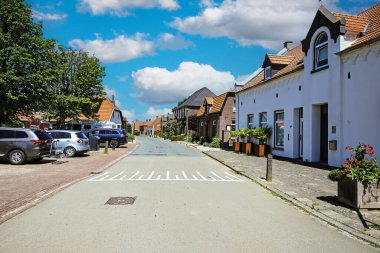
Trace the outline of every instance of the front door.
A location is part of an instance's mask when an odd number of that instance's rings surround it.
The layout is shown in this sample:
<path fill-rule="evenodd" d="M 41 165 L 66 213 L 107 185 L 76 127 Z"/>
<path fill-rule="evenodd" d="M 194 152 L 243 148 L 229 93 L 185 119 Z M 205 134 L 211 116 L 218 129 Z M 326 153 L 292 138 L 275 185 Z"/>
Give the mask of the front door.
<path fill-rule="evenodd" d="M 326 103 L 325 105 L 321 105 L 321 119 L 320 138 L 320 161 L 325 162 L 329 161 L 328 160 L 328 106 Z"/>

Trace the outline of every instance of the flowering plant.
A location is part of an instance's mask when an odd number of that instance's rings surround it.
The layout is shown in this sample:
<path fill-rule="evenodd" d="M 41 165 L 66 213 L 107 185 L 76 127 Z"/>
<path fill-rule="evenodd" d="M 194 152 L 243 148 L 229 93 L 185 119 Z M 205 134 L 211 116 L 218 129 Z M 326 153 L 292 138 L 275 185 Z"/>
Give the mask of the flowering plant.
<path fill-rule="evenodd" d="M 380 173 L 377 161 L 374 155 L 374 150 L 372 146 L 361 143 L 360 142 L 356 148 L 350 147 L 352 146 L 347 146 L 346 149 L 354 152 L 354 154 L 351 154 L 350 157 L 345 160 L 340 169 L 337 169 L 330 172 L 329 178 L 334 181 L 338 181 L 344 177 L 348 177 L 353 180 L 357 180 L 360 182 L 370 182 L 379 181 L 380 177 Z"/>

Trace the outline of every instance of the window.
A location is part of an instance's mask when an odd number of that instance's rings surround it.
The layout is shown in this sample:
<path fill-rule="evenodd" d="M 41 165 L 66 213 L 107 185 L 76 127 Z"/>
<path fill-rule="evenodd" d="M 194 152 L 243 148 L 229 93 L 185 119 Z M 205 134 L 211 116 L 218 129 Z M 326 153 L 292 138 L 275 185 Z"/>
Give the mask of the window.
<path fill-rule="evenodd" d="M 22 131 L 16 131 L 16 136 L 14 137 L 19 139 L 20 138 L 28 138 L 28 136 L 26 132 Z"/>
<path fill-rule="evenodd" d="M 264 77 L 265 80 L 268 80 L 271 76 L 271 67 L 269 66 L 265 68 Z"/>
<path fill-rule="evenodd" d="M 233 105 L 233 112 L 236 112 L 236 101 L 234 98 Z"/>
<path fill-rule="evenodd" d="M 216 120 L 213 120 L 212 123 L 214 127 L 216 124 Z"/>
<path fill-rule="evenodd" d="M 207 113 L 210 113 L 212 109 L 212 106 L 207 106 Z"/>
<path fill-rule="evenodd" d="M 318 36 L 315 42 L 315 50 L 314 54 L 315 62 L 315 69 L 318 69 L 328 65 L 328 37 L 326 33 L 324 32 L 319 35 Z"/>
<path fill-rule="evenodd" d="M 14 138 L 15 134 L 15 132 L 11 130 L 0 130 L 0 139 L 5 139 Z"/>
<path fill-rule="evenodd" d="M 267 127 L 267 114 L 266 112 L 262 112 L 261 114 L 260 112 L 259 121 L 260 119 L 259 125 L 262 129 L 263 128 Z"/>
<path fill-rule="evenodd" d="M 200 125 L 202 126 L 200 127 L 203 127 L 204 123 L 202 121 Z"/>
<path fill-rule="evenodd" d="M 236 121 L 234 120 L 232 120 L 231 126 L 231 130 L 235 131 L 236 129 Z"/>
<path fill-rule="evenodd" d="M 250 129 L 254 128 L 253 124 L 254 122 L 254 115 L 252 114 L 248 114 L 247 117 L 248 118 L 247 123 L 248 121 L 247 127 Z"/>
<path fill-rule="evenodd" d="M 284 111 L 276 111 L 274 117 L 275 115 L 275 147 L 278 147 L 283 148 L 284 146 Z"/>

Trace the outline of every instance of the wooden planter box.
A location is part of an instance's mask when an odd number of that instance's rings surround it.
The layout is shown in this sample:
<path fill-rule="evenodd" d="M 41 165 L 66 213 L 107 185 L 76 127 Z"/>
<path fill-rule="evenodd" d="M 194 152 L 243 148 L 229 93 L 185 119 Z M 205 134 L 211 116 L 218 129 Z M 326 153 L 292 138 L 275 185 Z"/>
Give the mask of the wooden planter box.
<path fill-rule="evenodd" d="M 253 154 L 253 150 L 254 144 L 252 143 L 245 143 L 245 152 L 248 156 L 249 155 Z"/>
<path fill-rule="evenodd" d="M 233 142 L 233 150 L 236 152 L 240 152 L 241 151 L 240 142 Z"/>
<path fill-rule="evenodd" d="M 267 155 L 268 154 L 267 150 L 268 151 L 267 145 L 260 144 L 256 144 L 255 146 L 254 144 L 254 155 L 256 156 L 263 157 Z"/>
<path fill-rule="evenodd" d="M 343 203 L 344 203 L 354 208 L 371 209 L 380 209 L 380 185 L 376 182 L 365 185 L 355 180 L 352 180 L 348 178 L 344 178 L 338 182 L 338 200 Z"/>

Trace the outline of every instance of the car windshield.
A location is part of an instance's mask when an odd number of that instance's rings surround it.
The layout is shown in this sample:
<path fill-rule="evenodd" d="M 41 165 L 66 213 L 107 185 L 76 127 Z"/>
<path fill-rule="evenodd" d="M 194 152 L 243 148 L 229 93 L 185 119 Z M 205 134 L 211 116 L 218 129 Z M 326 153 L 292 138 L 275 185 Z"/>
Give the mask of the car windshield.
<path fill-rule="evenodd" d="M 80 133 L 76 133 L 77 138 L 82 139 L 87 139 L 87 136 L 82 132 L 78 132 Z"/>
<path fill-rule="evenodd" d="M 39 130 L 38 130 L 34 131 L 34 132 L 40 140 L 48 140 L 53 139 L 47 132 Z"/>

